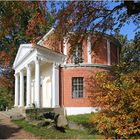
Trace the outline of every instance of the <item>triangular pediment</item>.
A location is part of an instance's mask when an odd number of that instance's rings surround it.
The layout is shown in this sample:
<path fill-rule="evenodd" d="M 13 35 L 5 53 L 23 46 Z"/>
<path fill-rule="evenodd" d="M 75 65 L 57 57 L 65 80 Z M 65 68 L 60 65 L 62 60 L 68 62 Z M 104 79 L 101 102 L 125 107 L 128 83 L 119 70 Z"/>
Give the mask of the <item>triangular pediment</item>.
<path fill-rule="evenodd" d="M 19 48 L 14 62 L 13 67 L 14 67 L 18 64 L 26 57 L 29 52 L 30 54 L 30 52 L 32 49 L 32 44 L 21 44 Z"/>

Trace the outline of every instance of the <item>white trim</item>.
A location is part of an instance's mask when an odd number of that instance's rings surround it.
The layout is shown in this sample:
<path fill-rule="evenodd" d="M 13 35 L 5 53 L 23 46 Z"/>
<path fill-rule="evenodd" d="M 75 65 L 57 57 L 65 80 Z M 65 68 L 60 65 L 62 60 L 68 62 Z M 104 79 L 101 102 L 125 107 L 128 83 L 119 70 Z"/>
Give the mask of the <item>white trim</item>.
<path fill-rule="evenodd" d="M 22 62 L 18 64 L 14 69 L 15 69 L 15 73 L 17 73 L 21 70 L 25 68 L 27 65 L 28 64 L 30 64 L 34 62 L 35 61 L 37 52 L 35 50 L 31 52 L 30 55 L 29 55 L 22 61 L 20 61 Z"/>
<path fill-rule="evenodd" d="M 53 63 L 52 70 L 52 107 L 59 107 L 59 68 L 57 64 Z"/>
<path fill-rule="evenodd" d="M 91 58 L 91 36 L 88 36 L 87 41 L 87 57 L 88 63 L 92 63 Z"/>
<path fill-rule="evenodd" d="M 39 61 L 36 57 L 35 66 L 35 103 L 37 108 L 40 108 L 40 59 Z"/>
<path fill-rule="evenodd" d="M 52 84 L 52 81 L 51 80 L 50 77 L 45 77 L 42 82 L 42 97 L 41 98 L 42 98 L 42 103 L 41 103 L 43 108 L 49 108 L 52 107 L 52 89 L 50 89 L 49 93 L 47 93 L 48 91 L 47 90 L 49 90 L 47 89 L 47 85 L 48 84 L 47 81 L 51 81 L 51 84 Z M 47 96 L 49 94 L 49 97 Z M 44 100 L 45 100 L 45 103 L 44 103 Z M 43 99 L 45 99 L 43 100 Z M 45 104 L 45 105 L 44 104 Z"/>
<path fill-rule="evenodd" d="M 65 111 L 65 115 L 73 115 L 84 114 L 89 113 L 96 112 L 100 111 L 95 107 L 66 107 L 64 109 Z"/>
<path fill-rule="evenodd" d="M 22 69 L 20 72 L 20 107 L 23 107 L 24 105 L 24 77 Z"/>
<path fill-rule="evenodd" d="M 31 66 L 29 65 L 28 64 L 26 68 L 27 72 L 27 80 L 26 78 L 27 82 L 26 87 L 27 85 L 26 92 L 26 106 L 27 108 L 31 106 Z"/>
<path fill-rule="evenodd" d="M 18 50 L 15 60 L 13 64 L 13 66 L 14 70 L 16 66 L 22 61 L 31 53 L 32 49 L 27 53 L 24 55 L 20 61 L 20 62 L 17 63 L 17 59 L 19 58 L 22 48 L 32 48 L 32 44 L 21 44 Z"/>
<path fill-rule="evenodd" d="M 64 55 L 67 55 L 67 41 L 65 37 L 64 40 L 64 47 L 63 51 Z"/>
<path fill-rule="evenodd" d="M 37 42 L 37 44 L 43 46 L 44 41 L 46 41 L 48 37 L 52 32 L 53 34 L 54 28 L 51 28 L 43 37 L 42 39 Z"/>
<path fill-rule="evenodd" d="M 47 48 L 39 46 L 36 46 L 37 51 L 37 55 L 41 57 L 41 58 L 45 58 L 47 61 L 52 63 L 53 62 L 60 63 L 60 64 L 64 63 L 64 61 L 66 57 L 66 55 L 59 53 L 53 51 Z"/>
<path fill-rule="evenodd" d="M 67 68 L 74 67 L 72 68 L 81 67 L 94 67 L 105 68 L 109 68 L 110 66 L 109 65 L 101 64 L 92 64 L 84 63 L 81 63 L 77 64 L 64 64 L 66 65 L 62 64 L 61 63 L 61 67 Z"/>
<path fill-rule="evenodd" d="M 63 43 L 64 45 L 63 50 L 63 54 L 67 56 L 67 44 L 68 42 L 66 38 L 64 38 L 64 42 Z M 66 57 L 64 64 L 68 63 L 67 62 L 67 59 Z"/>
<path fill-rule="evenodd" d="M 111 57 L 110 46 L 110 42 L 111 41 L 107 40 L 107 64 L 110 65 L 111 65 Z"/>
<path fill-rule="evenodd" d="M 19 75 L 17 74 L 15 74 L 15 105 L 13 106 L 17 107 L 18 105 L 19 93 L 19 89 L 18 91 L 19 87 Z"/>

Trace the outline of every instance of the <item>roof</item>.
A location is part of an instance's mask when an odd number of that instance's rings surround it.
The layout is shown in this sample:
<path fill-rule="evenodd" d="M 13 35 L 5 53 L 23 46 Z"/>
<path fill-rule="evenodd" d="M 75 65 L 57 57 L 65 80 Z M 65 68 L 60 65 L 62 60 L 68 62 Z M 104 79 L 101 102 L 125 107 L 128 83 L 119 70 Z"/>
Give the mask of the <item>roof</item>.
<path fill-rule="evenodd" d="M 33 52 L 37 51 L 36 55 L 40 55 L 41 57 L 41 55 L 48 59 L 48 56 L 51 56 L 50 59 L 54 59 L 52 57 L 56 56 L 55 57 L 58 59 L 55 61 L 62 61 L 59 59 L 63 58 L 61 59 L 65 59 L 66 57 L 64 54 L 56 52 L 52 50 L 47 48 L 40 45 L 36 45 L 34 46 L 31 44 L 21 44 L 18 50 L 13 66 L 13 70 L 14 69 L 19 65 L 26 59 L 27 59 L 28 56 Z"/>

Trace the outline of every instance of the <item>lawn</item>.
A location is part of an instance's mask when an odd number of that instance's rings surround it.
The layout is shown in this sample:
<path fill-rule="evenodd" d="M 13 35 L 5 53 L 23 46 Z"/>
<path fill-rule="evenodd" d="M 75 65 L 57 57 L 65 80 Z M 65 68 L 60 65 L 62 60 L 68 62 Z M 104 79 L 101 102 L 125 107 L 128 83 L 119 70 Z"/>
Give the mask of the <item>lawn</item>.
<path fill-rule="evenodd" d="M 36 136 L 40 138 L 51 139 L 99 139 L 104 138 L 103 136 L 96 134 L 98 133 L 93 133 L 91 130 L 94 130 L 94 126 L 93 129 L 91 129 L 91 125 L 90 124 L 89 119 L 91 116 L 91 114 L 86 114 L 84 115 L 68 116 L 68 119 L 75 122 L 82 124 L 85 126 L 85 130 L 73 130 L 67 129 L 66 132 L 62 132 L 54 128 L 41 127 L 39 128 L 34 126 L 30 124 L 26 121 L 25 120 L 15 121 L 13 122 L 15 123 L 19 126 L 23 128 L 25 130 L 32 133 Z M 89 129 L 88 127 L 89 125 Z"/>

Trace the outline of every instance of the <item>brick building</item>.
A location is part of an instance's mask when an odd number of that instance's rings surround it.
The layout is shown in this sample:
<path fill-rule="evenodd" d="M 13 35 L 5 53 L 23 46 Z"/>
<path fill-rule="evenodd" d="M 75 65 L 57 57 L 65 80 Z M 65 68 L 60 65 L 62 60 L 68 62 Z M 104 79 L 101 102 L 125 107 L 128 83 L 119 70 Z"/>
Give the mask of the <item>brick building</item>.
<path fill-rule="evenodd" d="M 37 107 L 42 108 L 53 107 L 51 108 L 59 107 L 63 107 L 67 115 L 89 113 L 97 110 L 91 106 L 88 96 L 89 94 L 86 89 L 87 86 L 86 79 L 100 71 L 104 71 L 114 63 L 118 63 L 119 59 L 119 48 L 120 44 L 117 40 L 109 36 L 105 35 L 102 40 L 96 48 L 96 52 L 93 48 L 95 48 L 94 44 L 95 36 L 88 35 L 81 44 L 75 46 L 75 51 L 71 54 L 69 53 L 70 45 L 65 39 L 63 49 L 60 54 L 49 49 L 48 42 L 48 36 L 50 36 L 54 29 L 51 29 L 37 44 L 34 48 L 31 44 L 22 44 L 20 47 L 15 60 L 13 68 L 15 69 L 15 106 L 19 106 L 21 107 L 26 106 L 27 108 L 32 106 L 32 103 L 35 103 Z M 23 102 L 26 96 L 26 103 Z M 24 86 L 26 86 L 26 90 L 24 92 Z M 26 80 L 26 85 L 24 84 L 24 80 Z"/>

